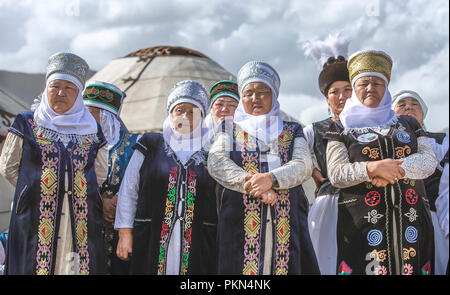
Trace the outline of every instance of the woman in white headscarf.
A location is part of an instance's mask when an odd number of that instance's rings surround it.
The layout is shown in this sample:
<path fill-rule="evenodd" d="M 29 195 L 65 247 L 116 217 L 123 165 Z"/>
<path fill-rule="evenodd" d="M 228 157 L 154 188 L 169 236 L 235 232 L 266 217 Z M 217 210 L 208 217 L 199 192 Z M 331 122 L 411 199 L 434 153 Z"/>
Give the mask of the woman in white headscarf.
<path fill-rule="evenodd" d="M 431 217 L 422 179 L 426 178 L 434 172 L 437 162 L 425 133 L 417 120 L 408 116 L 397 116 L 391 108 L 391 98 L 388 87 L 391 75 L 392 59 L 383 51 L 366 50 L 355 53 L 349 59 L 348 66 L 350 79 L 354 90 L 352 97 L 347 101 L 338 121 L 334 121 L 324 138 L 328 139 L 327 150 L 327 161 L 328 175 L 332 185 L 341 188 L 338 205 L 337 243 L 338 249 L 337 274 L 377 275 L 399 274 L 432 274 L 434 270 L 434 249 Z"/>
<path fill-rule="evenodd" d="M 216 182 L 210 177 L 206 168 L 207 152 L 202 148 L 209 141 L 207 130 L 204 126 L 204 117 L 206 113 L 209 95 L 203 85 L 196 81 L 189 80 L 178 82 L 170 92 L 168 98 L 168 116 L 163 125 L 163 134 L 147 133 L 138 141 L 125 173 L 118 195 L 115 227 L 119 232 L 119 242 L 117 248 L 117 256 L 124 260 L 130 259 L 130 268 L 131 274 L 183 275 L 188 274 L 216 274 L 216 232 L 217 222 L 215 188 Z"/>
<path fill-rule="evenodd" d="M 441 228 L 439 224 L 439 219 L 436 208 L 436 200 L 439 194 L 439 187 L 444 165 L 438 164 L 433 174 L 424 180 L 425 188 L 430 204 L 431 215 L 433 220 L 435 244 L 435 275 L 442 275 L 446 273 L 449 255 L 449 248 L 448 237 L 446 240 L 446 234 Z M 392 108 L 397 115 L 404 115 L 414 117 L 425 130 L 424 120 L 428 112 L 428 108 L 425 102 L 417 92 L 409 90 L 402 90 L 393 96 Z M 443 143 L 446 134 L 424 131 L 429 138 L 430 142 L 437 159 L 440 163 L 448 149 Z"/>
<path fill-rule="evenodd" d="M 280 79 L 276 71 L 265 62 L 249 62 L 242 67 L 238 74 L 239 92 L 241 99 L 235 113 L 233 125 L 228 126 L 225 121 L 210 151 L 208 162 L 209 173 L 222 185 L 219 189 L 218 264 L 219 274 L 242 274 L 246 275 L 271 274 L 277 275 L 294 274 L 320 274 L 309 234 L 307 222 L 308 203 L 301 185 L 311 175 L 312 163 L 310 153 L 303 135 L 302 127 L 298 123 L 282 121 L 278 99 L 280 83 Z"/>
<path fill-rule="evenodd" d="M 105 180 L 107 167 L 107 147 L 103 134 L 94 118 L 84 106 L 82 97 L 88 66 L 82 58 L 70 53 L 58 53 L 50 57 L 47 65 L 46 86 L 41 99 L 34 112 L 25 112 L 18 115 L 9 131 L 0 159 L 0 171 L 10 183 L 16 187 L 13 209 L 10 223 L 6 263 L 6 274 L 106 274 L 106 268 L 102 235 L 102 205 L 97 186 Z"/>

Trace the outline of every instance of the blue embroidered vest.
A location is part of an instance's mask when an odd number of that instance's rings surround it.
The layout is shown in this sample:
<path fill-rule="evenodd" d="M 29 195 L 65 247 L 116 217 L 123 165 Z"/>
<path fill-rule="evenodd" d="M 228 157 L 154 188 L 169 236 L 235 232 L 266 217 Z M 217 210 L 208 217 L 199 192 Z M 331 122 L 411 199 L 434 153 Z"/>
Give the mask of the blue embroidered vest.
<path fill-rule="evenodd" d="M 54 273 L 59 228 L 64 195 L 67 192 L 71 220 L 73 249 L 77 256 L 80 274 L 105 274 L 106 268 L 102 234 L 102 202 L 100 198 L 94 164 L 98 150 L 106 143 L 100 128 L 97 134 L 97 140 L 87 140 L 75 143 L 71 140 L 66 147 L 59 141 L 51 140 L 43 136 L 43 129 L 35 124 L 33 112 L 24 112 L 17 116 L 10 130 L 23 139 L 22 153 L 10 224 L 7 251 L 6 274 L 39 274 L 48 275 Z M 67 171 L 67 191 L 65 181 Z"/>

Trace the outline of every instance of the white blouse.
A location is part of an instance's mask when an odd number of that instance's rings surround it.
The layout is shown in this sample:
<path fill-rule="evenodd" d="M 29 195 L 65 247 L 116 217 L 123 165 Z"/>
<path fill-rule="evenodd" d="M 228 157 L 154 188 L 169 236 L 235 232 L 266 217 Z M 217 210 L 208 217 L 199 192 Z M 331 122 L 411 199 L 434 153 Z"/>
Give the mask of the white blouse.
<path fill-rule="evenodd" d="M 207 164 L 210 175 L 218 182 L 222 185 L 227 188 L 241 193 L 245 193 L 243 186 L 245 182 L 245 177 L 250 174 L 230 159 L 229 150 L 233 146 L 231 136 L 224 132 L 219 132 L 215 141 L 210 150 Z M 300 185 L 311 176 L 312 170 L 312 163 L 311 154 L 307 143 L 304 138 L 296 138 L 294 141 L 294 148 L 291 161 L 282 166 L 278 162 L 278 167 L 270 170 L 270 166 L 277 167 L 269 164 L 269 171 L 273 173 L 277 180 L 279 185 L 278 189 L 288 189 Z M 272 148 L 277 145 L 272 142 L 270 145 L 269 155 L 278 155 Z"/>

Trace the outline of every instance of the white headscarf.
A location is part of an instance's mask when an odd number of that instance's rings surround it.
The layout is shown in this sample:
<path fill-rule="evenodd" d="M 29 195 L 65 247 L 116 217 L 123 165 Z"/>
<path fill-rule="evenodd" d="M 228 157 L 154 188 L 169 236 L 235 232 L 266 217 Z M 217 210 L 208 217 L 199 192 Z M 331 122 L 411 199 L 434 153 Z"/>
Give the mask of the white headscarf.
<path fill-rule="evenodd" d="M 84 105 L 82 95 L 83 87 L 77 78 L 65 73 L 56 72 L 50 75 L 47 80 L 45 89 L 42 94 L 42 98 L 34 113 L 34 118 L 38 126 L 40 126 L 55 132 L 53 139 L 59 139 L 64 142 L 68 142 L 69 138 L 66 137 L 70 135 L 70 140 L 76 140 L 79 136 L 88 135 L 96 135 L 98 130 L 97 123 L 95 119 Z M 78 95 L 72 107 L 63 114 L 58 114 L 49 106 L 47 94 L 47 90 L 50 83 L 55 80 L 63 80 L 71 82 L 77 86 L 78 90 Z"/>
<path fill-rule="evenodd" d="M 394 123 L 398 119 L 391 107 L 391 95 L 388 88 L 388 82 L 385 76 L 377 72 L 365 72 L 358 75 L 353 79 L 352 84 L 353 88 L 357 80 L 362 77 L 369 76 L 376 76 L 382 78 L 385 83 L 385 92 L 379 104 L 376 108 L 371 108 L 362 104 L 356 95 L 356 91 L 353 91 L 352 97 L 346 101 L 344 108 L 340 114 L 340 120 L 346 131 L 350 131 L 352 129 L 363 129 L 373 127 L 386 128 Z"/>
<path fill-rule="evenodd" d="M 400 100 L 410 97 L 416 99 L 420 105 L 423 113 L 423 119 L 424 121 L 428 110 L 428 108 L 426 104 L 419 94 L 413 91 L 409 90 L 401 90 L 393 96 L 392 109 L 394 109 L 397 104 L 398 104 Z"/>
<path fill-rule="evenodd" d="M 256 116 L 246 113 L 243 104 L 243 99 L 240 100 L 233 119 L 234 123 L 235 123 L 246 132 L 252 136 L 268 144 L 279 136 L 283 129 L 283 122 L 280 111 L 280 105 L 278 101 L 278 96 L 280 84 L 280 80 L 277 72 L 268 64 L 261 62 L 249 62 L 242 67 L 238 74 L 239 93 L 242 99 L 243 88 L 250 83 L 257 82 L 262 82 L 271 88 L 272 94 L 272 103 L 271 110 L 266 114 Z"/>
<path fill-rule="evenodd" d="M 171 150 L 175 153 L 179 161 L 184 165 L 185 165 L 192 156 L 194 154 L 202 149 L 203 145 L 205 145 L 208 137 L 206 136 L 207 130 L 204 126 L 204 122 L 203 117 L 196 128 L 190 133 L 185 134 L 178 132 L 172 123 L 172 116 L 170 113 L 163 123 L 163 137 L 166 143 L 170 146 Z"/>
<path fill-rule="evenodd" d="M 213 116 L 212 112 L 209 112 L 205 118 L 205 124 L 207 127 L 211 132 L 211 134 L 215 134 L 217 132 L 220 125 L 217 123 Z"/>
<path fill-rule="evenodd" d="M 100 109 L 100 125 L 102 129 L 102 131 L 108 144 L 108 149 L 110 149 L 116 145 L 120 137 L 121 122 L 120 124 L 120 122 L 115 115 L 108 111 L 103 109 Z"/>
<path fill-rule="evenodd" d="M 202 149 L 202 148 L 208 141 L 208 130 L 204 123 L 204 117 L 206 112 L 207 104 L 209 96 L 208 92 L 200 82 L 192 80 L 185 80 L 177 83 L 169 93 L 167 109 L 169 114 L 163 124 L 163 137 L 165 141 L 170 147 L 182 164 L 185 165 L 194 154 Z M 201 118 L 197 127 L 190 133 L 185 134 L 178 132 L 172 123 L 172 117 L 171 112 L 175 106 L 182 103 L 190 103 L 196 105 L 201 111 Z M 200 156 L 195 163 L 199 165 L 199 161 L 205 160 Z"/>

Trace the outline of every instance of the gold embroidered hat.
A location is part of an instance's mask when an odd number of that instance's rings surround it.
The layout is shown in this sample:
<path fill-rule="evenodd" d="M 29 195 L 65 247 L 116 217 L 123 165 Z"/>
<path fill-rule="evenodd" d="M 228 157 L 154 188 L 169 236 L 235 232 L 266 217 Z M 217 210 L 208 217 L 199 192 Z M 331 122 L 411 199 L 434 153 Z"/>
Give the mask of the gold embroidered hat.
<path fill-rule="evenodd" d="M 392 65 L 393 63 L 391 57 L 383 51 L 371 50 L 365 50 L 354 53 L 350 57 L 348 63 L 348 67 L 350 80 L 353 85 L 355 81 L 359 78 L 363 76 L 374 75 L 384 79 L 389 85 L 391 74 Z"/>

